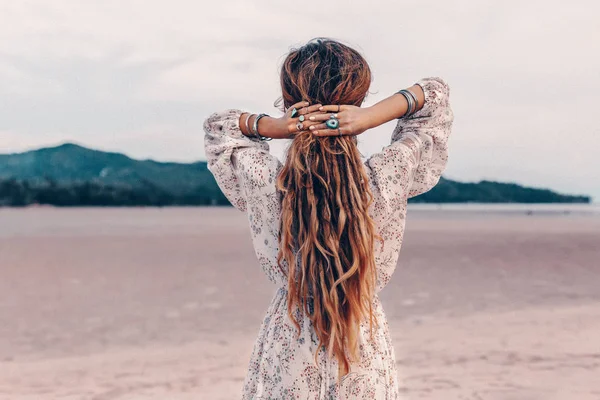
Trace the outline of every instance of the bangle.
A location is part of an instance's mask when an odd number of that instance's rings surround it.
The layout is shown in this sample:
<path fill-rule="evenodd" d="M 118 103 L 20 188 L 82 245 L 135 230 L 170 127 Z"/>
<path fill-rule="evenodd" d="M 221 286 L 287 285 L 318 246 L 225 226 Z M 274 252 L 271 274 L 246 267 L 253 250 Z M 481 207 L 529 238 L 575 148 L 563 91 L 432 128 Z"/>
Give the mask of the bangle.
<path fill-rule="evenodd" d="M 415 104 L 413 112 L 414 115 L 414 113 L 418 107 L 418 100 L 415 94 L 411 91 L 407 89 L 406 91 L 410 94 L 413 99 Z"/>
<path fill-rule="evenodd" d="M 259 140 L 264 141 L 268 141 L 272 139 L 261 135 L 260 134 L 258 130 L 258 123 L 260 119 L 266 116 L 270 116 L 269 115 L 262 113 L 261 113 L 255 118 L 253 126 L 254 133 Z"/>
<path fill-rule="evenodd" d="M 256 138 L 258 138 L 257 133 L 257 124 L 256 120 L 258 117 L 258 115 L 256 114 L 252 114 L 255 118 L 254 122 L 251 125 L 250 123 L 249 132 L 251 135 L 251 137 Z"/>
<path fill-rule="evenodd" d="M 424 97 L 423 106 L 425 105 L 425 100 L 427 96 L 426 97 L 426 92 L 424 87 L 421 83 L 417 82 L 413 85 L 416 85 L 420 87 Z"/>
<path fill-rule="evenodd" d="M 421 89 L 423 93 L 424 98 L 423 107 L 425 106 L 426 93 L 424 88 L 423 85 L 417 82 L 416 81 L 415 85 L 418 85 Z"/>
<path fill-rule="evenodd" d="M 411 96 L 406 93 L 406 89 L 405 91 L 404 89 L 397 92 L 403 95 L 408 103 L 406 112 L 405 113 L 401 118 L 406 118 L 412 113 L 413 105 L 413 100 Z"/>
<path fill-rule="evenodd" d="M 416 107 L 416 98 L 412 96 L 414 95 L 407 89 L 404 89 L 403 92 L 406 95 L 410 98 L 410 112 L 405 116 L 408 117 L 415 113 Z"/>
<path fill-rule="evenodd" d="M 407 111 L 401 116 L 398 119 L 406 118 L 411 115 L 414 110 L 414 101 L 411 95 L 407 94 L 405 89 L 403 89 L 399 91 L 398 90 L 397 94 L 402 94 L 405 98 L 408 104 Z"/>
<path fill-rule="evenodd" d="M 247 113 L 247 116 L 245 120 L 245 125 L 246 131 L 247 131 L 250 136 L 253 133 L 250 131 L 249 122 L 250 117 L 254 114 Z"/>

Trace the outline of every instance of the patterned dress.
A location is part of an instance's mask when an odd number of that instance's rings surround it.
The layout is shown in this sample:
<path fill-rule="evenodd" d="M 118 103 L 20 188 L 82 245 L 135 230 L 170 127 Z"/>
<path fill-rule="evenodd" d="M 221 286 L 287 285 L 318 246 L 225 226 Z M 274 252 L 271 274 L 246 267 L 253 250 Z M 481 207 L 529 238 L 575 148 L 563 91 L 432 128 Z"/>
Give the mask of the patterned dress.
<path fill-rule="evenodd" d="M 205 144 L 209 170 L 213 173 L 222 191 L 236 208 L 247 214 L 256 255 L 264 273 L 278 287 L 263 321 L 252 354 L 243 388 L 242 400 L 299 399 L 372 399 L 383 400 L 400 398 L 394 350 L 384 311 L 377 295 L 373 301 L 373 308 L 379 324 L 370 340 L 368 322 L 361 324 L 359 343 L 361 362 L 352 365 L 349 373 L 338 382 L 338 365 L 336 360 L 328 358 L 323 349 L 319 350 L 317 365 L 314 361 L 318 340 L 310 321 L 301 314 L 296 316 L 301 326 L 300 336 L 287 314 L 287 279 L 277 266 L 279 220 L 281 196 L 274 185 L 282 163 L 270 153 L 268 142 L 244 136 L 239 127 L 240 110 L 231 109 L 212 114 L 204 122 Z M 403 237 L 408 198 L 428 191 L 437 183 L 447 162 L 447 142 L 453 122 L 453 113 L 449 104 L 449 86 L 438 76 L 418 80 L 425 93 L 425 105 L 408 119 L 399 119 L 390 139 L 392 143 L 363 162 L 375 198 L 370 213 L 385 244 L 376 246 L 375 257 L 377 268 L 377 293 L 385 287 L 395 270 Z"/>

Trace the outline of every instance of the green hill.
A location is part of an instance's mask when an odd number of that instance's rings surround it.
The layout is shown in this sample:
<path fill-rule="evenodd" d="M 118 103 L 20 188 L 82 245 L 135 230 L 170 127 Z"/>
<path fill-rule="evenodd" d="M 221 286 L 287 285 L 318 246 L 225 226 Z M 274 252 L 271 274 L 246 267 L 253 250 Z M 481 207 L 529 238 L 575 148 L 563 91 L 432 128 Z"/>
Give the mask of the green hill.
<path fill-rule="evenodd" d="M 94 205 L 185 205 L 228 204 L 207 167 L 207 162 L 185 163 L 166 163 L 149 160 L 134 160 L 122 154 L 98 151 L 72 144 L 65 144 L 60 146 L 36 150 L 18 154 L 0 155 L 0 205 L 52 204 L 61 206 Z"/>
<path fill-rule="evenodd" d="M 145 205 L 149 206 L 229 204 L 217 185 L 205 162 L 185 163 L 166 163 L 149 160 L 134 160 L 122 154 L 98 151 L 72 144 L 63 145 L 16 154 L 0 155 L 0 206 L 22 206 L 32 204 L 47 204 L 61 206 L 128 206 Z M 429 192 L 410 200 L 416 202 L 446 203 L 451 202 L 494 202 L 549 203 L 554 202 L 585 203 L 590 202 L 590 197 L 564 195 L 549 190 L 528 188 L 513 184 L 484 181 L 477 183 L 462 183 L 442 178 L 439 184 Z"/>
<path fill-rule="evenodd" d="M 557 193 L 551 190 L 525 187 L 514 183 L 504 183 L 489 181 L 481 181 L 477 183 L 464 183 L 441 178 L 439 183 L 430 191 L 410 200 L 411 202 L 420 203 L 463 203 L 467 202 L 488 203 L 590 203 L 592 199 L 588 196 L 566 195 Z"/>
<path fill-rule="evenodd" d="M 208 171 L 206 162 L 198 162 L 189 164 L 175 163 L 163 163 L 150 160 L 134 160 L 122 154 L 105 152 L 90 149 L 73 144 L 65 144 L 57 147 L 47 148 L 18 154 L 0 155 L 0 178 L 15 178 L 20 180 L 33 181 L 49 179 L 59 183 L 88 182 L 100 183 L 106 185 L 127 185 L 135 187 L 142 187 L 149 184 L 172 193 L 178 194 L 189 193 L 208 186 L 216 187 L 212 174 Z"/>

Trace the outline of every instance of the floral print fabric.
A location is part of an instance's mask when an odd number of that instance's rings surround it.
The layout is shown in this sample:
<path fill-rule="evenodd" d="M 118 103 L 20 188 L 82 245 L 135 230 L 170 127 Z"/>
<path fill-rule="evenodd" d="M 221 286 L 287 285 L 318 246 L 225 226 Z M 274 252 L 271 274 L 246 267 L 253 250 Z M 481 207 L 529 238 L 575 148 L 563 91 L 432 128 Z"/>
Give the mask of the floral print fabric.
<path fill-rule="evenodd" d="M 282 164 L 276 157 L 270 154 L 268 142 L 244 136 L 239 127 L 240 110 L 230 109 L 209 116 L 204 122 L 205 144 L 209 170 L 213 173 L 222 191 L 234 206 L 247 214 L 255 252 L 260 265 L 267 278 L 277 285 L 277 290 L 264 318 L 253 350 L 242 392 L 242 400 L 301 399 L 400 399 L 394 350 L 385 314 L 377 294 L 373 301 L 373 307 L 378 323 L 371 338 L 368 321 L 360 326 L 360 362 L 352 365 L 350 372 L 338 382 L 338 362 L 326 356 L 323 348 L 318 351 L 318 364 L 314 360 L 318 340 L 309 320 L 298 311 L 296 318 L 300 323 L 300 336 L 287 314 L 287 280 L 277 264 L 280 205 L 281 197 L 274 185 Z M 406 119 L 399 119 L 392 135 L 391 144 L 365 160 L 364 164 L 375 199 L 371 206 L 370 213 L 385 243 L 376 245 L 375 258 L 377 269 L 377 292 L 384 288 L 395 270 L 404 233 L 407 199 L 430 190 L 439 180 L 447 162 L 448 147 L 447 142 L 453 122 L 453 114 L 449 102 L 449 85 L 438 76 L 418 80 L 425 93 L 425 103 L 422 109 Z"/>

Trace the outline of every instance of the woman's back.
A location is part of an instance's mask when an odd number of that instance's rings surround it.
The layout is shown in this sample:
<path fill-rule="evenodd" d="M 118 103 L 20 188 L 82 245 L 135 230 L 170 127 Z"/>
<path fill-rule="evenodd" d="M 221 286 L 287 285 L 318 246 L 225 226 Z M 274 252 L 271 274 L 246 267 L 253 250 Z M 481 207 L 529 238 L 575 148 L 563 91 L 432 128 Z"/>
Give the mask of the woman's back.
<path fill-rule="evenodd" d="M 209 166 L 224 193 L 235 207 L 247 213 L 254 247 L 261 267 L 269 279 L 277 285 L 277 290 L 262 325 L 251 358 L 248 375 L 244 385 L 244 399 L 279 398 L 360 398 L 395 399 L 398 395 L 397 374 L 393 347 L 383 309 L 376 295 L 373 300 L 373 312 L 378 324 L 371 339 L 368 323 L 361 323 L 359 338 L 360 362 L 353 364 L 348 374 L 337 384 L 339 366 L 337 360 L 326 356 L 308 318 L 298 309 L 295 316 L 300 326 L 300 335 L 287 314 L 288 272 L 281 269 L 278 263 L 281 205 L 282 196 L 275 185 L 283 164 L 269 152 L 269 143 L 242 135 L 239 124 L 241 110 L 228 110 L 210 116 L 205 123 L 206 138 L 205 143 Z M 424 78 L 417 83 L 423 88 L 425 99 L 424 107 L 407 119 L 400 119 L 392 135 L 391 144 L 365 161 L 364 167 L 374 199 L 368 211 L 383 242 L 377 242 L 374 252 L 377 276 L 376 291 L 381 290 L 389 281 L 396 267 L 404 230 L 407 199 L 431 189 L 438 181 L 447 161 L 447 141 L 453 121 L 453 114 L 449 104 L 449 87 L 441 78 Z M 316 365 L 313 358 L 316 353 L 319 361 Z"/>
<path fill-rule="evenodd" d="M 205 122 L 207 165 L 231 203 L 248 215 L 255 252 L 264 272 L 278 287 L 263 323 L 252 354 L 243 390 L 243 399 L 394 399 L 399 396 L 394 351 L 384 312 L 377 294 L 390 280 L 397 262 L 403 236 L 407 199 L 428 190 L 437 183 L 447 161 L 447 141 L 453 118 L 449 103 L 449 87 L 441 78 L 426 78 L 370 107 L 362 108 L 371 80 L 370 69 L 364 57 L 350 47 L 328 39 L 318 39 L 288 53 L 281 70 L 282 96 L 285 114 L 277 119 L 233 109 L 211 115 Z M 357 147 L 356 135 L 397 117 L 398 123 L 389 145 L 363 162 Z M 267 141 L 273 138 L 292 138 L 284 164 L 270 154 Z"/>

